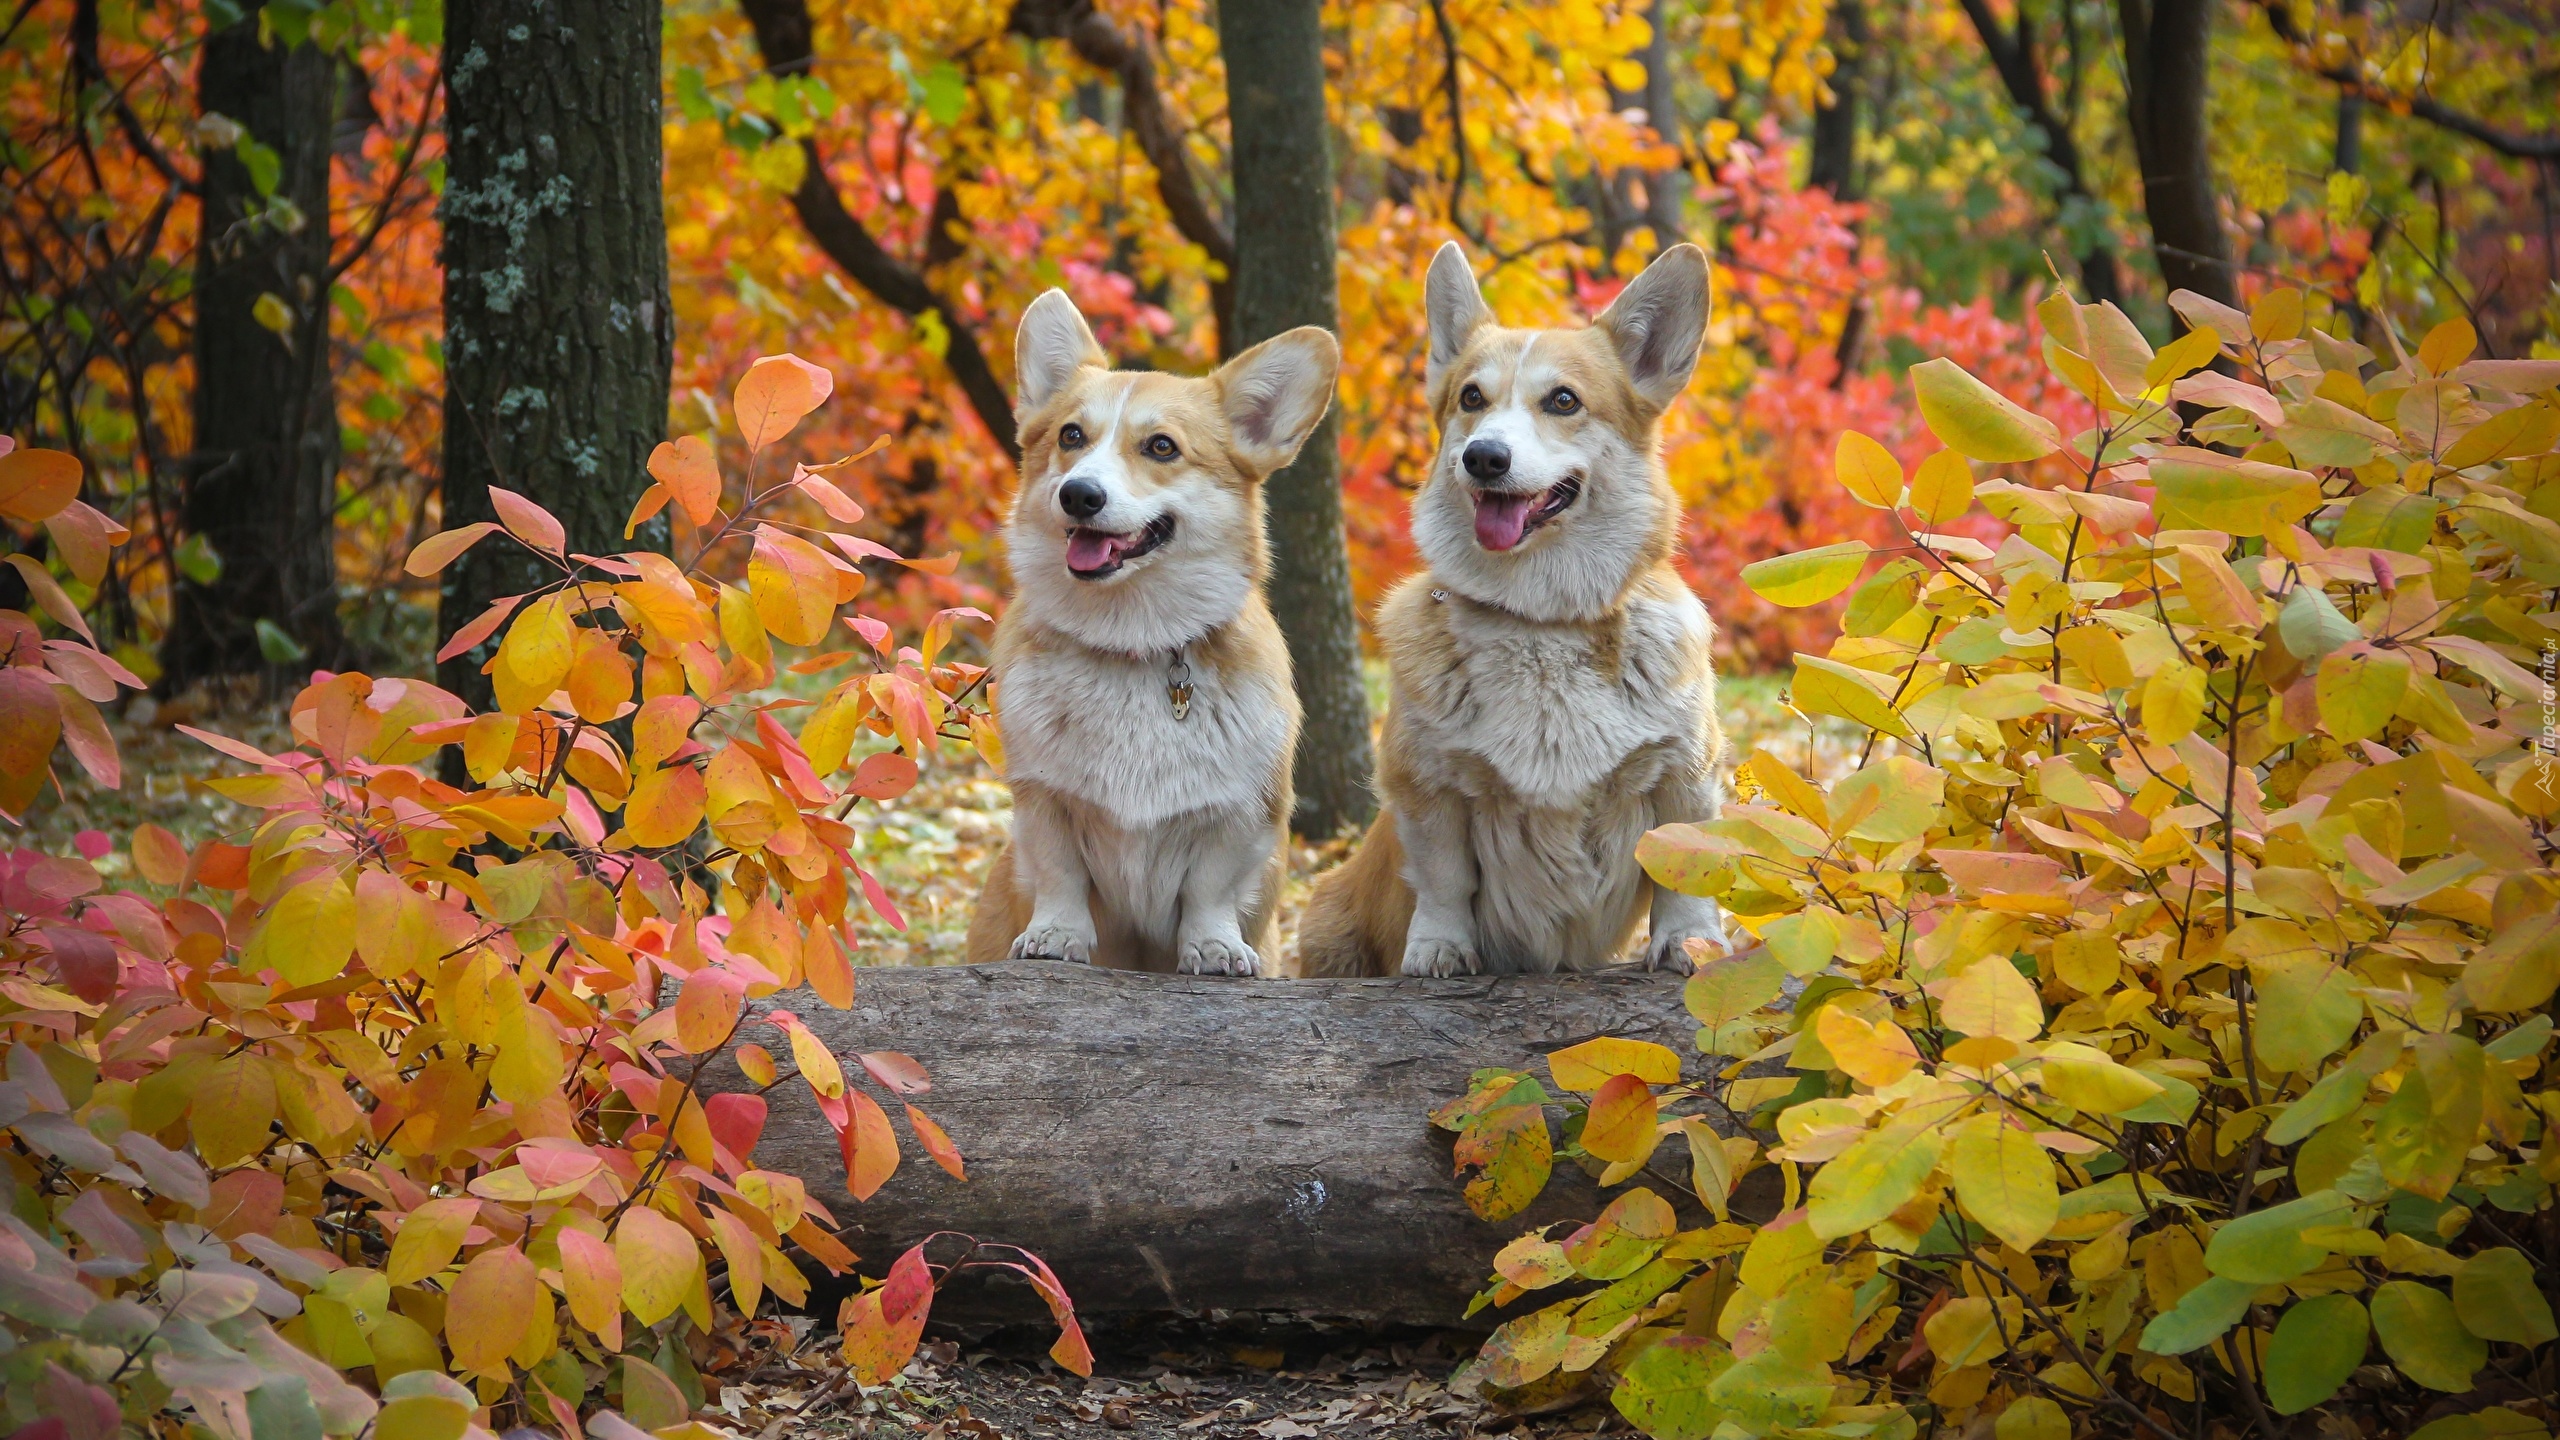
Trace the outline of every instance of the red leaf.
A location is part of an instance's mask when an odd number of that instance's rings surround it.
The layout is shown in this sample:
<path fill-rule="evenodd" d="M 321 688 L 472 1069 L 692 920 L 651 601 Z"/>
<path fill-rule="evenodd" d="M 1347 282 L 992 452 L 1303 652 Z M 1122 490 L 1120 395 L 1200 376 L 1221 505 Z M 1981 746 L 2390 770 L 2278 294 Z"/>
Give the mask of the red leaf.
<path fill-rule="evenodd" d="M 921 1313 L 929 1306 L 935 1292 L 935 1279 L 925 1258 L 923 1245 L 919 1244 L 903 1253 L 894 1263 L 880 1290 L 883 1318 L 895 1325 Z"/>
<path fill-rule="evenodd" d="M 903 932 L 908 928 L 907 923 L 884 889 L 871 873 L 857 866 L 856 871 L 864 889 L 865 897 L 875 912 L 896 931 Z"/>
<path fill-rule="evenodd" d="M 908 1055 L 898 1052 L 863 1052 L 858 1057 L 866 1072 L 878 1083 L 896 1095 L 910 1095 L 928 1093 L 931 1089 L 929 1075 L 921 1064 Z"/>
<path fill-rule="evenodd" d="M 747 1162 L 759 1140 L 767 1119 L 769 1104 L 760 1096 L 724 1092 L 703 1100 L 706 1122 L 717 1144 L 728 1151 L 742 1166 Z"/>
<path fill-rule="evenodd" d="M 508 532 L 534 548 L 556 555 L 565 554 L 565 529 L 550 512 L 521 494 L 496 486 L 486 489 L 492 505 Z"/>
<path fill-rule="evenodd" d="M 493 600 L 487 610 L 456 632 L 437 653 L 436 660 L 440 664 L 473 648 L 488 638 L 527 596 L 520 594 Z"/>

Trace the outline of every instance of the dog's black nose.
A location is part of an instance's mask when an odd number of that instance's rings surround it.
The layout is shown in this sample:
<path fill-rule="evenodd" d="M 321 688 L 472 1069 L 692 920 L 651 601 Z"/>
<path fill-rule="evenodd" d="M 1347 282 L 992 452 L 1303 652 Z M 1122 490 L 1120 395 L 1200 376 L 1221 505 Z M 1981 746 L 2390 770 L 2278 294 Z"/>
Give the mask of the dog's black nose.
<path fill-rule="evenodd" d="M 1511 454 L 1507 445 L 1500 440 L 1480 439 L 1469 443 L 1462 453 L 1462 463 L 1469 476 L 1480 481 L 1497 480 L 1507 475 L 1511 465 Z"/>
<path fill-rule="evenodd" d="M 1089 519 L 1104 509 L 1109 500 L 1104 488 L 1091 479 L 1080 476 L 1070 476 L 1061 486 L 1058 493 L 1059 504 L 1069 517 L 1079 520 Z"/>

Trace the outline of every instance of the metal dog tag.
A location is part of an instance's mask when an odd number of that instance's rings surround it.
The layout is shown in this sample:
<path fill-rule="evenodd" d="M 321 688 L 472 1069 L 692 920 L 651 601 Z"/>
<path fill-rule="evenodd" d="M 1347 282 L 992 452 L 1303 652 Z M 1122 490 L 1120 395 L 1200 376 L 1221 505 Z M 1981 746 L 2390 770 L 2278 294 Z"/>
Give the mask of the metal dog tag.
<path fill-rule="evenodd" d="M 1167 691 L 1174 718 L 1179 722 L 1186 719 L 1192 696 L 1190 670 L 1186 660 L 1176 651 L 1168 676 Z"/>

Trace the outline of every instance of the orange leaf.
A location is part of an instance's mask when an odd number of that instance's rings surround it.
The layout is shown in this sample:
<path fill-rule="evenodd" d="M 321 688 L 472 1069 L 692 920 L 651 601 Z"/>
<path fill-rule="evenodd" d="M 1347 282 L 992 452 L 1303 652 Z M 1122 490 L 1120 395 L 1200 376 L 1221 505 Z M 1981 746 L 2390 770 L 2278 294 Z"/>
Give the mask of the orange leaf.
<path fill-rule="evenodd" d="M 1658 1142 L 1657 1101 L 1648 1083 L 1633 1074 L 1618 1074 L 1607 1080 L 1593 1097 L 1581 1134 L 1582 1147 L 1594 1157 L 1615 1162 L 1637 1162 L 1646 1158 Z"/>
<path fill-rule="evenodd" d="M 857 769 L 847 792 L 870 799 L 885 800 L 898 798 L 912 789 L 919 776 L 918 762 L 906 755 L 885 751 L 866 757 Z"/>
<path fill-rule="evenodd" d="M 542 1286 L 531 1261 L 520 1251 L 504 1244 L 484 1250 L 463 1267 L 448 1297 L 445 1330 L 456 1364 L 469 1372 L 506 1374 L 507 1358 L 531 1323 L 535 1305 L 544 1301 Z"/>
<path fill-rule="evenodd" d="M 760 358 L 751 365 L 733 393 L 734 416 L 739 429 L 751 450 L 759 450 L 785 436 L 831 395 L 833 381 L 828 371 L 788 353 Z"/>
<path fill-rule="evenodd" d="M 882 1292 L 876 1290 L 849 1298 L 840 1312 L 843 1358 L 857 1383 L 868 1386 L 885 1385 L 905 1368 L 917 1349 L 926 1317 L 926 1307 L 921 1307 L 902 1322 L 891 1323 L 883 1314 Z"/>
<path fill-rule="evenodd" d="M 904 1107 L 912 1128 L 931 1158 L 956 1179 L 966 1180 L 964 1159 L 943 1128 L 918 1108 L 910 1104 Z"/>
<path fill-rule="evenodd" d="M 853 1004 L 857 989 L 854 969 L 850 959 L 839 947 L 839 943 L 831 938 L 825 943 L 813 941 L 803 949 L 805 980 L 825 1003 L 836 1009 L 847 1009 Z"/>
<path fill-rule="evenodd" d="M 678 844 L 694 834 L 705 813 L 705 786 L 702 773 L 688 764 L 647 771 L 636 781 L 623 811 L 625 836 L 632 845 L 653 848 Z"/>
<path fill-rule="evenodd" d="M 526 598 L 523 594 L 495 599 L 484 612 L 455 632 L 438 651 L 436 657 L 439 664 L 474 648 L 486 640 Z"/>
<path fill-rule="evenodd" d="M 146 823 L 137 827 L 133 835 L 130 850 L 136 869 L 148 882 L 166 887 L 177 885 L 183 880 L 189 856 L 184 844 L 171 832 L 154 824 Z"/>
<path fill-rule="evenodd" d="M 419 543 L 410 553 L 404 566 L 409 574 L 422 578 L 435 576 L 480 540 L 504 528 L 494 522 L 478 522 L 460 528 L 441 532 Z"/>
<path fill-rule="evenodd" d="M 657 446 L 648 461 L 648 471 L 653 478 L 664 485 L 694 525 L 705 526 L 717 515 L 722 492 L 722 480 L 713 448 L 702 436 L 686 436 Z"/>
<path fill-rule="evenodd" d="M 742 1220 L 724 1210 L 710 1210 L 704 1215 L 713 1233 L 713 1239 L 728 1267 L 728 1283 L 739 1314 L 751 1318 L 757 1309 L 763 1286 L 763 1253 L 754 1234 Z"/>
<path fill-rule="evenodd" d="M 31 523 L 51 518 L 77 497 L 83 472 L 80 461 L 68 453 L 46 449 L 16 449 L 0 455 L 0 514 Z"/>
<path fill-rule="evenodd" d="M 30 592 L 49 616 L 95 646 L 95 636 L 79 609 L 40 562 L 25 554 L 12 554 L 5 557 L 8 564 L 18 571 Z"/>
<path fill-rule="evenodd" d="M 759 618 L 770 635 L 790 645 L 809 646 L 823 642 L 832 627 L 836 602 L 835 569 L 813 545 L 769 526 L 760 526 L 757 531 L 748 569 L 749 586 Z"/>
<path fill-rule="evenodd" d="M 601 1340 L 608 1351 L 620 1349 L 623 1280 L 617 1252 L 601 1238 L 565 1227 L 558 1234 L 566 1292 L 573 1319 Z"/>
<path fill-rule="evenodd" d="M 696 971 L 686 978 L 676 1005 L 676 1043 L 687 1054 L 702 1054 L 717 1048 L 727 1040 L 736 1027 L 744 999 L 744 984 L 735 974 L 714 964 Z"/>
<path fill-rule="evenodd" d="M 41 672 L 28 667 L 10 666 L 0 669 L 0 774 L 19 777 L 40 775 L 51 756 L 62 729 L 62 714 L 54 687 L 41 678 Z"/>
<path fill-rule="evenodd" d="M 672 497 L 668 488 L 663 483 L 654 483 L 643 490 L 626 522 L 624 536 L 626 540 L 632 538 L 638 528 L 664 508 Z M 658 448 L 666 449 L 663 444 Z"/>
<path fill-rule="evenodd" d="M 847 1187 L 857 1200 L 867 1200 L 894 1174 L 900 1160 L 896 1137 L 887 1116 L 880 1106 L 860 1090 L 849 1090 L 843 1099 L 850 1112 L 849 1122 L 839 1135 L 847 1172 Z"/>

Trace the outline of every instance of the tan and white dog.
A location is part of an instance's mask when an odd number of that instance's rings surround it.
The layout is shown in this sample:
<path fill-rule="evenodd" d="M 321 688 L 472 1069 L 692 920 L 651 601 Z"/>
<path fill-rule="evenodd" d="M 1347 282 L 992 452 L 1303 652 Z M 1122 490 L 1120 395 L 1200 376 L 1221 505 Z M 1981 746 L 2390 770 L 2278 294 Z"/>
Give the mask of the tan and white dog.
<path fill-rule="evenodd" d="M 1687 939 L 1723 940 L 1715 904 L 1656 888 L 1635 861 L 1637 839 L 1656 824 L 1707 819 L 1716 811 L 1723 739 L 1717 716 L 1709 613 L 1671 566 L 1680 510 L 1658 458 L 1658 421 L 1694 373 L 1709 304 L 1707 261 L 1694 245 L 1667 250 L 1586 330 L 1514 330 L 1494 324 L 1463 252 L 1450 243 L 1428 272 L 1428 387 L 1443 444 L 1413 507 L 1413 535 L 1428 572 L 1401 583 L 1382 605 L 1376 625 L 1392 678 L 1377 775 L 1382 811 L 1354 858 L 1317 881 L 1299 932 L 1303 975 L 1443 975 L 1577 970 L 1614 961 L 1650 912 L 1646 964 L 1684 968 Z"/>
<path fill-rule="evenodd" d="M 1026 311 L 1016 338 L 1023 469 L 1006 537 L 1016 592 L 996 631 L 993 666 L 1015 813 L 1011 845 L 993 864 L 966 941 L 969 962 L 1035 956 L 1146 970 L 1250 976 L 1261 973 L 1284 861 L 1292 760 L 1301 717 L 1286 647 L 1261 592 L 1268 568 L 1262 481 L 1292 460 L 1331 402 L 1340 353 L 1333 335 L 1309 326 L 1267 340 L 1203 379 L 1113 370 L 1067 295 L 1051 289 Z"/>

